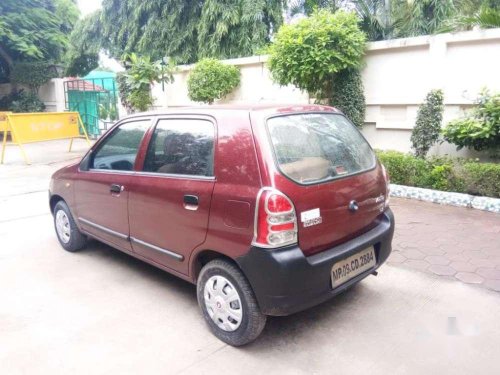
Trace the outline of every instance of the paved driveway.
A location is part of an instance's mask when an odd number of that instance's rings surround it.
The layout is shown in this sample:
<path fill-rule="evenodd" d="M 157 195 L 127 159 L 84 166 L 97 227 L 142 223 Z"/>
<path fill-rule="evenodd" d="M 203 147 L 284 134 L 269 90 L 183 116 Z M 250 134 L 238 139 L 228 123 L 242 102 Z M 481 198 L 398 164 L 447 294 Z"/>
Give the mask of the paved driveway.
<path fill-rule="evenodd" d="M 271 318 L 261 338 L 247 347 L 236 349 L 223 344 L 210 334 L 198 312 L 194 286 L 95 241 L 81 253 L 73 254 L 63 251 L 56 240 L 47 206 L 46 186 L 51 172 L 66 161 L 25 167 L 21 165 L 0 167 L 0 370 L 2 374 L 75 373 L 258 374 L 262 373 L 309 374 L 380 374 L 395 373 L 500 374 L 500 323 L 500 294 L 484 288 L 466 284 L 451 276 L 443 277 L 403 265 L 395 259 L 380 269 L 379 277 L 371 277 L 337 298 L 315 308 L 289 317 Z M 427 231 L 421 221 L 443 207 L 393 199 L 393 206 L 398 219 L 395 256 L 406 252 L 405 244 L 419 241 L 419 250 L 434 247 L 423 243 Z M 457 208 L 451 216 L 458 223 L 472 211 Z M 485 231 L 470 231 L 476 243 L 483 243 Z M 488 217 L 496 227 L 498 220 L 485 213 L 477 212 L 478 218 Z M 488 238 L 498 241 L 498 231 L 492 231 Z M 451 237 L 450 245 L 460 234 L 461 228 Z M 441 225 L 444 220 L 436 220 L 430 228 Z M 427 236 L 437 242 L 436 236 Z M 420 224 L 413 223 L 417 216 Z"/>
<path fill-rule="evenodd" d="M 500 292 L 500 215 L 493 213 L 470 209 L 448 206 L 443 206 L 433 203 L 402 199 L 393 199 L 392 207 L 397 216 L 397 227 L 394 240 L 394 250 L 390 259 L 390 263 L 479 286 Z"/>

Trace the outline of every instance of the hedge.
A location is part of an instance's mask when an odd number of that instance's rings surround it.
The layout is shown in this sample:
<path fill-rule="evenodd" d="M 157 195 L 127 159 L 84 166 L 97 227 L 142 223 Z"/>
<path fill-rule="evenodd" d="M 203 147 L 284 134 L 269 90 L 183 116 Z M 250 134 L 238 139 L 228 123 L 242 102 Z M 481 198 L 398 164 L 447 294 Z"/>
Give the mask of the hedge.
<path fill-rule="evenodd" d="M 445 157 L 432 157 L 424 159 L 415 157 L 416 156 L 395 151 L 377 151 L 377 154 L 382 164 L 386 167 L 390 177 L 391 183 L 402 185 L 433 189 L 445 191 L 457 192 L 489 197 L 500 198 L 500 164 L 496 163 L 480 163 L 476 161 L 465 159 Z"/>

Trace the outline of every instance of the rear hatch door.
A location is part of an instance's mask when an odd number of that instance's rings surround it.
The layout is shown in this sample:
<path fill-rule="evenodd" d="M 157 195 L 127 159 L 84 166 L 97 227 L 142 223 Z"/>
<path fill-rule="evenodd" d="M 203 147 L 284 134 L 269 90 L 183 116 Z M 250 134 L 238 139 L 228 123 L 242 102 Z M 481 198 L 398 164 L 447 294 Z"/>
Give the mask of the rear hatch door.
<path fill-rule="evenodd" d="M 294 204 L 297 216 L 299 246 L 307 256 L 322 251 L 354 237 L 370 229 L 375 225 L 380 214 L 384 209 L 387 191 L 383 174 L 369 145 L 356 128 L 342 114 L 331 113 L 315 113 L 293 114 L 269 118 L 267 122 L 267 127 L 273 150 L 278 172 L 274 181 L 276 188 L 286 194 Z"/>

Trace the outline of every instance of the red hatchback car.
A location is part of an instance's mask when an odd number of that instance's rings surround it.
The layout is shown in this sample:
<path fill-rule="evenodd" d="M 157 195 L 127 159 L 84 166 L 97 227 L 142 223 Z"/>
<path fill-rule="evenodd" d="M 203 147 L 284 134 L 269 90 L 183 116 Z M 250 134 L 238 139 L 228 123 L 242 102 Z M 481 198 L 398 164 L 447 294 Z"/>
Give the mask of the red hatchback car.
<path fill-rule="evenodd" d="M 78 163 L 61 169 L 53 175 L 50 187 L 50 205 L 58 238 L 63 248 L 74 252 L 84 247 L 88 238 L 92 237 L 197 285 L 198 302 L 207 323 L 214 334 L 229 345 L 240 346 L 253 340 L 262 332 L 268 315 L 278 316 L 291 314 L 323 302 L 375 272 L 390 254 L 395 219 L 388 205 L 388 177 L 366 140 L 342 113 L 331 107 L 309 105 L 297 106 L 221 107 L 174 109 L 159 113 L 136 114 L 120 121 L 101 138 Z"/>

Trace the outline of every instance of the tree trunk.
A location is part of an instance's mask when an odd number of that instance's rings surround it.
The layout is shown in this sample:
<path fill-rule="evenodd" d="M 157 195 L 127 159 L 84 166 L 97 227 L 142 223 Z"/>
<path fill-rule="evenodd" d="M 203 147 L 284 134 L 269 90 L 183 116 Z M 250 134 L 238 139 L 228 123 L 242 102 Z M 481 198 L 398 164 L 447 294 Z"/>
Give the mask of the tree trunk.
<path fill-rule="evenodd" d="M 8 65 L 10 69 L 13 65 L 13 60 L 11 56 L 6 52 L 4 48 L 0 45 L 0 57 L 4 59 L 4 60 Z"/>

